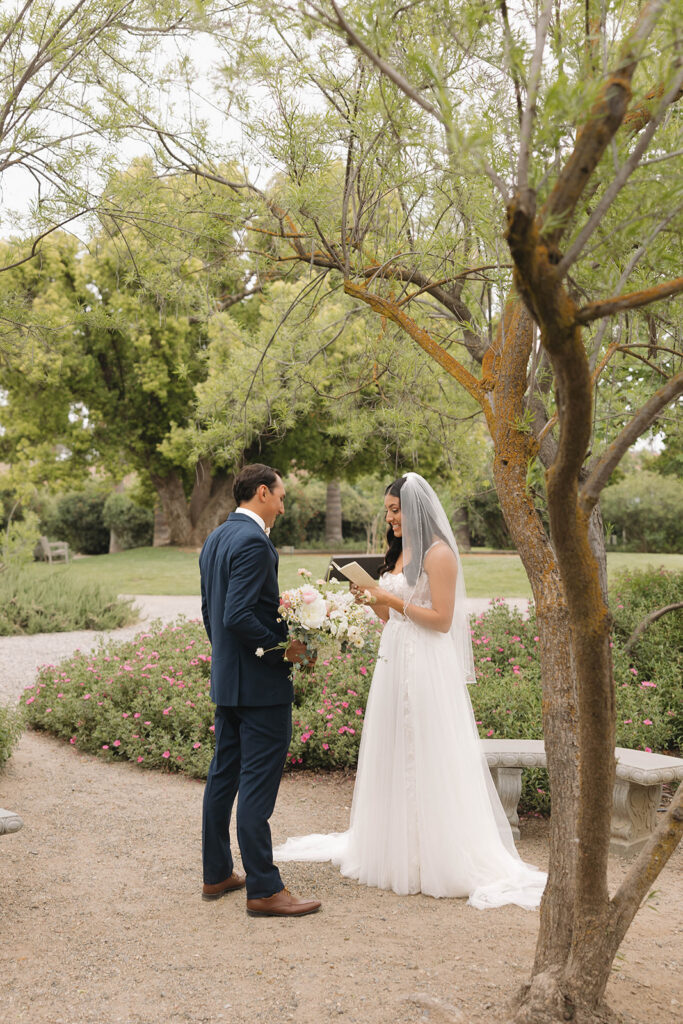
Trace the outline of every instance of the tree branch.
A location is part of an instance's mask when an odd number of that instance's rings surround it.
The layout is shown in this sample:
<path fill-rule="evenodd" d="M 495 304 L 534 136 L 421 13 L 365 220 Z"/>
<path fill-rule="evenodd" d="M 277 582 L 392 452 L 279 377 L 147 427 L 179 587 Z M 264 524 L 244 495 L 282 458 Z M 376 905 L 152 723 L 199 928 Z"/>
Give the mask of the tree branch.
<path fill-rule="evenodd" d="M 613 956 L 616 952 L 650 886 L 655 880 L 675 850 L 683 835 L 683 784 L 678 789 L 659 827 L 649 840 L 631 867 L 611 902 L 612 926 L 610 940 Z"/>
<path fill-rule="evenodd" d="M 527 93 L 527 100 L 522 117 L 520 131 L 519 156 L 517 178 L 517 187 L 521 192 L 528 187 L 528 173 L 531 139 L 536 111 L 536 101 L 542 68 L 545 43 L 550 19 L 552 12 L 553 0 L 547 0 L 536 25 L 536 35 L 535 48 L 531 63 Z"/>
<path fill-rule="evenodd" d="M 581 489 L 580 496 L 581 503 L 587 513 L 592 509 L 613 471 L 627 450 L 650 426 L 665 407 L 683 393 L 683 372 L 680 372 L 657 391 L 648 400 L 634 416 L 591 468 L 589 475 Z"/>
<path fill-rule="evenodd" d="M 665 615 L 676 610 L 683 609 L 683 601 L 673 603 L 655 610 L 642 619 L 625 644 L 623 649 L 625 653 L 628 653 L 636 643 L 642 634 L 656 621 Z"/>
<path fill-rule="evenodd" d="M 597 319 L 610 316 L 622 310 L 641 307 L 679 293 L 683 290 L 683 276 L 651 288 L 614 297 L 589 304 L 578 310 L 576 314 L 576 323 L 585 324 Z"/>
<path fill-rule="evenodd" d="M 398 303 L 368 291 L 363 284 L 358 285 L 347 279 L 344 283 L 345 293 L 366 303 L 377 313 L 390 319 L 406 331 L 410 337 L 444 369 L 461 384 L 481 406 L 483 395 L 481 384 L 470 372 L 451 355 L 434 341 L 431 336 L 406 314 Z"/>
<path fill-rule="evenodd" d="M 543 211 L 543 220 L 551 223 L 550 229 L 542 233 L 550 246 L 557 246 L 568 225 L 574 210 L 588 182 L 625 115 L 631 96 L 631 81 L 643 43 L 650 34 L 663 5 L 663 0 L 654 0 L 645 6 L 624 45 L 619 67 L 609 75 L 576 141 L 573 151 L 560 173 Z"/>
<path fill-rule="evenodd" d="M 385 61 L 367 45 L 346 20 L 334 0 L 329 0 L 337 18 L 332 19 L 313 3 L 308 4 L 327 24 L 338 27 L 343 31 L 350 43 L 358 49 L 388 78 L 410 99 L 441 123 L 445 123 L 442 115 L 438 108 L 428 100 L 392 65 Z"/>

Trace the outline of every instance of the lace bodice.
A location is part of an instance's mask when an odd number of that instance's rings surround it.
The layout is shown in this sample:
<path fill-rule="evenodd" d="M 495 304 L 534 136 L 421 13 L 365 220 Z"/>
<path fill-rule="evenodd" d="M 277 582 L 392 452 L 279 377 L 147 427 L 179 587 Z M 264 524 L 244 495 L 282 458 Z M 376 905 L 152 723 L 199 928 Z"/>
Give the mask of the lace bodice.
<path fill-rule="evenodd" d="M 410 598 L 410 603 L 422 607 L 431 607 L 431 595 L 428 576 L 423 572 L 414 588 L 409 584 L 403 572 L 395 573 L 385 572 L 380 579 L 380 586 L 403 600 Z M 392 608 L 390 612 L 390 620 L 406 621 L 405 616 Z"/>

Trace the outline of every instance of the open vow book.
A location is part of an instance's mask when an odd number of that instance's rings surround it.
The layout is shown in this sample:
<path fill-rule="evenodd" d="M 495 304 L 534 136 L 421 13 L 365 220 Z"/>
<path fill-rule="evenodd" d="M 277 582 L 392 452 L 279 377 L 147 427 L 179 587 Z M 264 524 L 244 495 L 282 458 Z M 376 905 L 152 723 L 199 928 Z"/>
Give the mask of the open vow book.
<path fill-rule="evenodd" d="M 353 583 L 363 588 L 372 587 L 377 586 L 377 582 L 358 562 L 353 561 L 342 566 L 338 565 L 333 561 L 331 564 L 348 579 Z"/>

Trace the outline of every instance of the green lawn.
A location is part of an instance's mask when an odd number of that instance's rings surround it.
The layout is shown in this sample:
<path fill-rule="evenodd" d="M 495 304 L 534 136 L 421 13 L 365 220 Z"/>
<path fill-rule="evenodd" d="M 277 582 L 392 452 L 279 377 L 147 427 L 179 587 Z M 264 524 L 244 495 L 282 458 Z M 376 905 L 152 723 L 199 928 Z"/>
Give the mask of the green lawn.
<path fill-rule="evenodd" d="M 34 564 L 31 571 L 38 573 L 66 573 L 74 579 L 106 583 L 118 593 L 134 594 L 185 595 L 199 593 L 198 553 L 172 548 L 143 548 L 110 555 L 80 557 L 67 566 L 59 565 Z M 470 597 L 530 597 L 530 588 L 519 557 L 513 554 L 497 555 L 476 552 L 462 557 L 467 590 Z M 297 585 L 299 567 L 307 568 L 315 578 L 325 575 L 329 561 L 328 554 L 311 553 L 302 555 L 282 555 L 280 559 L 280 585 L 282 589 Z M 636 569 L 652 566 L 683 570 L 683 555 L 629 554 L 608 554 L 608 572 L 610 576 L 623 568 Z"/>

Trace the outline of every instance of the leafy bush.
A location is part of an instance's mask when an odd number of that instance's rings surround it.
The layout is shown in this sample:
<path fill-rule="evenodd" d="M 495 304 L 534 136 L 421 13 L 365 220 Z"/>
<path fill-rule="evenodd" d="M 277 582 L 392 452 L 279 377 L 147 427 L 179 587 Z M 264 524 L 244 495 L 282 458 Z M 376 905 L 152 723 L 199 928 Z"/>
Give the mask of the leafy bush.
<path fill-rule="evenodd" d="M 680 552 L 683 548 L 683 522 L 680 511 L 683 506 L 683 481 L 671 476 L 665 476 L 649 471 L 644 470 L 628 475 L 618 483 L 605 488 L 601 500 L 603 517 L 618 537 L 625 537 L 624 550 L 648 552 Z"/>
<path fill-rule="evenodd" d="M 683 609 L 668 613 L 650 625 L 637 641 L 628 654 L 624 654 L 624 646 L 637 626 L 650 611 L 683 601 L 683 572 L 650 569 L 634 572 L 624 571 L 616 576 L 612 588 L 611 607 L 614 619 L 614 656 L 619 710 L 618 729 L 623 728 L 622 737 L 627 733 L 630 741 L 621 743 L 622 746 L 679 750 L 683 747 L 683 652 L 680 641 L 683 631 Z M 650 696 L 645 715 L 639 714 L 645 694 Z M 645 723 L 648 717 L 653 725 Z"/>
<path fill-rule="evenodd" d="M 9 758 L 16 743 L 17 743 L 23 729 L 22 714 L 14 708 L 0 705 L 0 766 L 2 766 Z"/>
<path fill-rule="evenodd" d="M 273 542 L 278 546 L 290 545 L 295 547 L 314 546 L 324 543 L 327 484 L 319 479 L 310 479 L 300 476 L 285 477 L 286 495 L 285 503 L 286 515 L 278 518 L 272 532 Z M 342 532 L 345 539 L 366 543 L 366 525 L 372 521 L 381 506 L 379 501 L 377 507 L 358 489 L 346 482 L 341 482 L 342 515 Z"/>
<path fill-rule="evenodd" d="M 21 700 L 31 724 L 63 736 L 82 749 L 111 758 L 126 758 L 142 765 L 205 778 L 212 755 L 213 705 L 209 698 L 210 646 L 200 623 L 181 621 L 172 626 L 156 625 L 130 642 L 110 644 L 93 655 L 77 655 L 58 666 L 46 666 Z M 374 628 L 364 649 L 320 655 L 313 671 L 295 668 L 294 729 L 287 761 L 288 768 L 351 768 L 356 765 L 363 718 L 380 635 Z M 499 600 L 472 624 L 478 684 L 469 688 L 480 736 L 494 738 L 542 738 L 538 642 L 534 616 L 526 619 Z M 614 642 L 618 707 L 617 745 L 650 749 L 672 749 L 681 741 L 676 716 L 681 698 L 675 687 L 676 671 L 668 672 L 669 663 L 677 664 L 678 638 L 672 633 L 661 634 L 648 656 L 655 652 L 662 676 L 651 670 L 655 662 L 629 660 L 622 650 L 626 631 L 617 623 Z M 546 772 L 525 771 L 522 808 L 547 813 L 550 798 Z M 634 603 L 645 597 L 644 574 L 636 574 L 632 589 Z M 661 588 L 673 586 L 666 573 Z"/>
<path fill-rule="evenodd" d="M 122 600 L 99 584 L 83 584 L 70 580 L 67 569 L 40 576 L 32 572 L 8 571 L 0 575 L 0 635 L 30 634 L 88 629 L 110 629 L 119 627 L 135 620 L 131 602 Z"/>
<path fill-rule="evenodd" d="M 114 532 L 122 548 L 129 549 L 151 545 L 153 536 L 153 514 L 150 510 L 135 503 L 127 495 L 119 493 L 111 493 L 104 503 L 102 519 L 105 527 Z"/>
<path fill-rule="evenodd" d="M 32 511 L 27 511 L 21 519 L 11 518 L 0 535 L 0 565 L 1 571 L 14 569 L 18 571 L 24 568 L 34 560 L 34 554 L 40 535 L 37 515 Z"/>
<path fill-rule="evenodd" d="M 73 550 L 85 554 L 98 554 L 107 553 L 109 549 L 109 530 L 105 525 L 103 516 L 105 500 L 105 496 L 97 490 L 88 490 L 81 492 L 73 492 L 61 496 L 46 515 L 44 522 L 45 532 L 52 538 L 66 541 Z"/>

